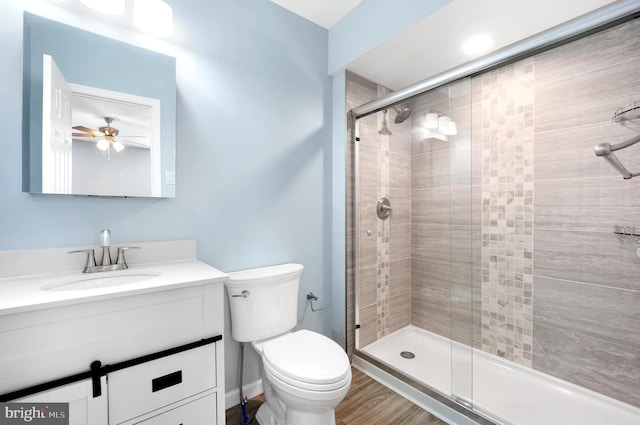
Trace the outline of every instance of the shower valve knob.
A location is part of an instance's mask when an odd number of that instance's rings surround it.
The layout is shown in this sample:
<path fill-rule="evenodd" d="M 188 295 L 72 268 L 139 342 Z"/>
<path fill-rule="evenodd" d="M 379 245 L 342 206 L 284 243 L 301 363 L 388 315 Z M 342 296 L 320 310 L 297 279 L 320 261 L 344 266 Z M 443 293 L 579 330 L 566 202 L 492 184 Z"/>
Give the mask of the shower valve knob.
<path fill-rule="evenodd" d="M 376 210 L 378 217 L 382 220 L 386 220 L 391 214 L 392 210 L 390 202 L 388 198 L 384 197 L 382 197 L 377 201 Z"/>

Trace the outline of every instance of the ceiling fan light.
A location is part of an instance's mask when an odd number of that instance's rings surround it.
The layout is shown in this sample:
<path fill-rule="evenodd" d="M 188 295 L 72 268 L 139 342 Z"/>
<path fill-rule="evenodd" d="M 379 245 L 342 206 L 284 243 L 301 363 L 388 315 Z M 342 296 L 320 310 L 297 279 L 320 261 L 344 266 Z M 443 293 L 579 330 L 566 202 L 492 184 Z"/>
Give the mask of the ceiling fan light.
<path fill-rule="evenodd" d="M 139 28 L 146 32 L 156 36 L 168 36 L 172 34 L 173 30 L 173 12 L 171 6 L 162 0 L 134 0 L 134 21 Z"/>
<path fill-rule="evenodd" d="M 116 140 L 113 144 L 114 149 L 117 153 L 118 152 L 122 151 L 125 147 L 121 142 L 117 141 Z"/>
<path fill-rule="evenodd" d="M 82 4 L 99 12 L 111 15 L 118 16 L 124 15 L 125 11 L 125 0 L 80 0 Z"/>
<path fill-rule="evenodd" d="M 109 141 L 108 141 L 104 138 L 97 142 L 97 143 L 96 147 L 102 151 L 106 151 L 109 147 Z"/>

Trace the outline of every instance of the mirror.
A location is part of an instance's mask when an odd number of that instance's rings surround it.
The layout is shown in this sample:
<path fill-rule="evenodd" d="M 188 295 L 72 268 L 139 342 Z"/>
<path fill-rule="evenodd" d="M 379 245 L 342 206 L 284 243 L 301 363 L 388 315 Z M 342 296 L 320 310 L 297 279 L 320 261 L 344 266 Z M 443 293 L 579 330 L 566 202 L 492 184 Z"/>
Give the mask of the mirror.
<path fill-rule="evenodd" d="M 33 193 L 134 197 L 175 197 L 176 75 L 174 58 L 53 21 L 25 12 L 24 17 L 23 82 L 23 191 Z"/>

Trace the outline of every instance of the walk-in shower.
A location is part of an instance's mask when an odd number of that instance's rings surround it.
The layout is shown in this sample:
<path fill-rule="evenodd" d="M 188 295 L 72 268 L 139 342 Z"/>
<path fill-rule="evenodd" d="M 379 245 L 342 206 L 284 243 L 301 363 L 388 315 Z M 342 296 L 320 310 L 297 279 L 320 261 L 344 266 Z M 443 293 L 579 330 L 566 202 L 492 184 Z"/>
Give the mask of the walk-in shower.
<path fill-rule="evenodd" d="M 626 180 L 592 153 L 597 144 L 637 137 L 640 125 L 622 126 L 611 118 L 620 107 L 640 100 L 640 84 L 635 77 L 640 70 L 640 20 L 627 19 L 575 40 L 492 64 L 472 65 L 451 75 L 380 98 L 385 89 L 356 74 L 347 73 L 347 105 L 355 111 L 349 131 L 347 202 L 347 345 L 357 362 L 364 361 L 483 423 L 523 425 L 556 424 L 640 424 L 640 264 L 637 237 L 615 229 L 640 228 L 640 179 Z M 640 168 L 640 146 L 619 150 L 620 160 L 636 169 Z M 379 217 L 380 199 L 386 199 L 389 215 Z M 357 100 L 370 99 L 364 106 L 353 103 Z"/>

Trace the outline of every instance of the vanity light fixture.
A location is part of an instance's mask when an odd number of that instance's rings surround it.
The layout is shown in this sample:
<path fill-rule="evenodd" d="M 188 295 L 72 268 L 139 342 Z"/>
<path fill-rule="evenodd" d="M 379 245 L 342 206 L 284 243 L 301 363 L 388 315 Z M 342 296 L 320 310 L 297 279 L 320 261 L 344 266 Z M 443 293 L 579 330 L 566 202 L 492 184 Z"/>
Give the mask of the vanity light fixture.
<path fill-rule="evenodd" d="M 470 37 L 465 41 L 462 47 L 463 52 L 468 55 L 476 55 L 484 53 L 488 51 L 493 44 L 493 39 L 489 36 L 485 34 L 483 34 Z"/>
<path fill-rule="evenodd" d="M 433 112 L 428 112 L 425 117 L 425 126 L 429 133 L 444 136 L 457 135 L 457 125 L 455 121 L 448 116 Z"/>
<path fill-rule="evenodd" d="M 173 32 L 173 12 L 171 6 L 162 0 L 134 0 L 134 7 L 133 12 L 135 24 L 141 29 L 146 32 L 156 36 L 170 36 Z"/>
<path fill-rule="evenodd" d="M 125 11 L 125 0 L 80 0 L 82 4 L 90 8 L 103 13 L 116 16 L 124 15 Z"/>
<path fill-rule="evenodd" d="M 438 129 L 439 114 L 435 113 L 427 113 L 426 115 L 425 124 L 426 128 L 431 129 Z"/>

